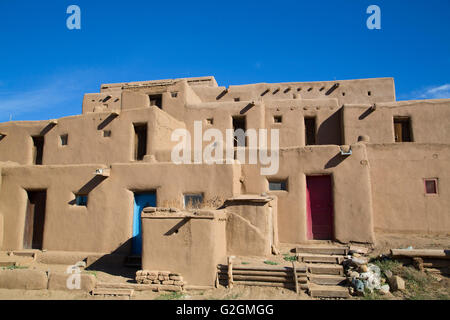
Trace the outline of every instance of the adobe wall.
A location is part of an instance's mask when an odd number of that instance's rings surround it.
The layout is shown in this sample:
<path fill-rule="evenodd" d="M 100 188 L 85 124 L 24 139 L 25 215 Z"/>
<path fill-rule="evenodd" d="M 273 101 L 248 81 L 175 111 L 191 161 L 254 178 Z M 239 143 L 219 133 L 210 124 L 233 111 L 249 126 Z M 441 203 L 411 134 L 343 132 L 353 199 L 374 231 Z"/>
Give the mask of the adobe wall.
<path fill-rule="evenodd" d="M 58 164 L 68 164 L 113 163 L 120 162 L 125 163 L 133 161 L 134 143 L 134 130 L 133 123 L 147 122 L 148 129 L 147 154 L 152 154 L 160 161 L 170 161 L 170 152 L 175 143 L 170 140 L 171 134 L 174 129 L 185 127 L 184 123 L 178 121 L 156 107 L 121 112 L 118 116 L 109 113 L 92 113 L 85 115 L 68 117 L 59 119 L 56 125 L 51 126 L 49 121 L 29 122 L 13 122 L 0 124 L 0 132 L 7 134 L 0 144 L 0 161 L 12 161 L 25 165 L 32 164 L 33 136 L 44 134 L 45 138 L 43 158 L 43 164 L 47 165 Z M 62 147 L 60 135 L 68 134 L 68 145 Z M 105 137 L 103 130 L 111 130 L 111 137 Z"/>
<path fill-rule="evenodd" d="M 269 256 L 272 252 L 272 245 L 277 247 L 277 240 L 274 234 L 278 234 L 277 225 L 277 220 L 276 203 L 276 199 L 272 200 L 271 198 L 258 196 L 245 195 L 243 196 L 227 200 L 223 206 L 228 214 L 226 228 L 227 250 L 227 255 L 244 256 Z"/>
<path fill-rule="evenodd" d="M 217 264 L 226 262 L 226 235 L 225 231 L 226 219 L 226 212 L 213 210 L 209 211 L 203 210 L 199 212 L 180 212 L 163 215 L 157 212 L 153 213 L 147 213 L 147 207 L 142 215 L 142 237 L 143 241 L 142 260 L 142 269 L 147 270 L 163 270 L 181 274 L 187 284 L 209 286 L 214 285 L 217 271 Z"/>
<path fill-rule="evenodd" d="M 450 146 L 435 144 L 406 144 L 384 145 L 373 144 L 366 146 L 370 161 L 373 198 L 374 226 L 376 231 L 388 232 L 421 233 L 437 233 L 450 234 L 450 217 L 449 213 L 450 203 L 450 174 L 449 170 L 450 156 Z M 425 195 L 424 178 L 438 178 L 438 195 Z"/>
<path fill-rule="evenodd" d="M 27 190 L 47 189 L 46 217 L 43 244 L 44 249 L 51 250 L 128 253 L 132 228 L 133 206 L 134 192 L 156 190 L 158 206 L 182 207 L 184 193 L 203 192 L 206 204 L 214 206 L 239 193 L 240 166 L 236 164 L 211 166 L 205 165 L 187 165 L 181 166 L 169 163 L 112 164 L 110 177 L 94 177 L 94 171 L 104 165 L 48 166 L 27 166 L 2 168 L 3 179 L 0 191 L 0 213 L 4 213 L 4 238 L 2 250 L 13 250 L 22 249 L 25 216 L 27 200 Z M 79 191 L 89 192 L 87 207 L 74 205 L 75 193 Z"/>
<path fill-rule="evenodd" d="M 338 99 L 340 107 L 344 104 L 354 103 L 390 102 L 395 101 L 395 87 L 393 78 L 376 78 L 374 79 L 342 80 L 331 81 L 309 82 L 265 83 L 242 85 L 229 86 L 228 88 L 222 87 L 215 87 L 197 86 L 192 88 L 203 102 L 211 102 L 215 101 L 224 102 L 230 102 L 239 99 L 242 101 L 261 100 L 265 100 L 295 99 L 295 95 L 300 96 L 304 99 L 315 99 L 334 98 Z"/>
<path fill-rule="evenodd" d="M 450 118 L 449 99 L 443 99 L 441 100 L 407 101 L 392 103 L 376 103 L 376 111 L 370 112 L 370 105 L 344 105 L 343 111 L 345 144 L 349 144 L 357 142 L 359 136 L 364 135 L 368 135 L 370 139 L 369 143 L 384 144 L 395 142 L 393 120 L 393 116 L 407 116 L 411 118 L 411 122 L 413 142 L 420 143 L 450 143 L 450 127 L 445 119 Z"/>
<path fill-rule="evenodd" d="M 341 156 L 339 146 L 320 146 L 297 148 L 288 148 L 280 150 L 280 168 L 278 174 L 274 176 L 261 176 L 258 165 L 243 165 L 243 193 L 256 194 L 266 193 L 276 195 L 278 199 L 278 211 L 277 215 L 279 239 L 280 243 L 301 243 L 307 241 L 306 188 L 306 175 L 332 175 L 332 190 L 334 202 L 334 213 L 335 239 L 344 242 L 354 241 L 359 242 L 374 242 L 372 211 L 372 203 L 370 177 L 370 170 L 368 164 L 368 159 L 364 144 L 353 144 L 352 149 L 353 154 L 347 157 Z M 288 191 L 269 191 L 268 182 L 269 178 L 288 179 Z"/>

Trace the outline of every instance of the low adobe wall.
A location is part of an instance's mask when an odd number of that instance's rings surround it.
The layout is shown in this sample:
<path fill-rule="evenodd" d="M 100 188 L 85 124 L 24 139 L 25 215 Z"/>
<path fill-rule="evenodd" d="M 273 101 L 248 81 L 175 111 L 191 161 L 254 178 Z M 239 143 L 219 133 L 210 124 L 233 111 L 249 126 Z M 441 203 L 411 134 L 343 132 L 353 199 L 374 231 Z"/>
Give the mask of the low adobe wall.
<path fill-rule="evenodd" d="M 209 286 L 214 285 L 216 278 L 217 264 L 225 262 L 226 256 L 226 234 L 225 230 L 226 216 L 225 212 L 213 210 L 208 211 L 204 210 L 196 212 L 166 212 L 156 211 L 156 208 L 145 208 L 141 216 L 142 220 L 142 270 L 165 270 L 181 275 L 188 285 L 202 285 Z"/>
<path fill-rule="evenodd" d="M 224 205 L 228 214 L 226 229 L 227 237 L 227 254 L 239 256 L 269 256 L 272 252 L 272 246 L 277 246 L 277 236 L 276 197 L 249 196 L 245 195 L 227 200 Z"/>
<path fill-rule="evenodd" d="M 450 174 L 449 170 L 450 146 L 446 145 L 415 144 L 406 143 L 391 145 L 368 145 L 367 148 L 370 161 L 373 196 L 374 220 L 375 231 L 387 233 L 412 233 L 431 234 L 435 233 L 450 234 L 450 217 L 449 213 L 450 203 Z M 425 194 L 425 185 L 423 181 L 427 178 L 438 178 L 438 194 L 429 195 Z"/>

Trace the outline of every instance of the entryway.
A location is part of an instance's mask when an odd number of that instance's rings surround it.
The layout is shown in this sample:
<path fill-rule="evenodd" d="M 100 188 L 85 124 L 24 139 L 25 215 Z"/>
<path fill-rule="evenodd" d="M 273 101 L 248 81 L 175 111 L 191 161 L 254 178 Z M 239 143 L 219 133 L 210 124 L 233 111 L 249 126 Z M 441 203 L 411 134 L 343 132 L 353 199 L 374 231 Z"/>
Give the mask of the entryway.
<path fill-rule="evenodd" d="M 156 191 L 150 191 L 146 192 L 134 192 L 134 204 L 132 238 L 132 255 L 141 255 L 142 249 L 142 238 L 141 221 L 140 216 L 143 208 L 148 207 L 156 207 Z"/>
<path fill-rule="evenodd" d="M 23 243 L 23 249 L 37 249 L 42 250 L 43 246 L 43 238 L 45 221 L 46 201 L 46 190 L 34 190 L 32 191 L 27 191 L 28 197 L 25 219 L 25 225 Z"/>
<path fill-rule="evenodd" d="M 306 176 L 306 182 L 307 192 L 306 196 L 307 206 L 307 238 L 310 240 L 332 240 L 334 235 L 333 229 L 334 229 L 332 188 L 331 175 L 318 175 L 316 176 Z"/>

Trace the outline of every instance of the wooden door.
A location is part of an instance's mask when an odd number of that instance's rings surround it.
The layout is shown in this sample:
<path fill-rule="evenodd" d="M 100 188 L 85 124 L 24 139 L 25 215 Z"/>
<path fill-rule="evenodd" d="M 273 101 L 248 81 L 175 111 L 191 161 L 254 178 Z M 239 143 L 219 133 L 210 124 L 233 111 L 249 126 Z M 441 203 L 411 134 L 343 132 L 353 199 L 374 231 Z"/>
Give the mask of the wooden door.
<path fill-rule="evenodd" d="M 332 189 L 331 176 L 327 175 L 322 176 L 307 176 L 307 224 L 308 222 L 307 235 L 308 239 L 315 240 L 332 240 L 334 235 L 333 203 L 332 194 Z"/>

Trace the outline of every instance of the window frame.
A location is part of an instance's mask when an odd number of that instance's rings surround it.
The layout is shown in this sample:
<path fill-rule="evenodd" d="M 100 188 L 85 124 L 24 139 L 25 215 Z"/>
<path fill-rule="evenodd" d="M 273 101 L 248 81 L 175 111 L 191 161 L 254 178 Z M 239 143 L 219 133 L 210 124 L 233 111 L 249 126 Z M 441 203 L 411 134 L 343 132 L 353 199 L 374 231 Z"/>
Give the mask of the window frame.
<path fill-rule="evenodd" d="M 439 195 L 438 178 L 425 178 L 423 179 L 424 185 L 424 191 L 426 196 L 437 196 Z M 434 193 L 429 193 L 427 189 L 427 182 L 432 182 L 434 183 L 435 191 Z"/>

